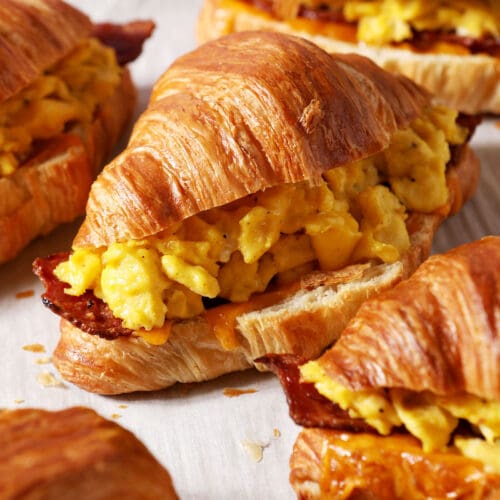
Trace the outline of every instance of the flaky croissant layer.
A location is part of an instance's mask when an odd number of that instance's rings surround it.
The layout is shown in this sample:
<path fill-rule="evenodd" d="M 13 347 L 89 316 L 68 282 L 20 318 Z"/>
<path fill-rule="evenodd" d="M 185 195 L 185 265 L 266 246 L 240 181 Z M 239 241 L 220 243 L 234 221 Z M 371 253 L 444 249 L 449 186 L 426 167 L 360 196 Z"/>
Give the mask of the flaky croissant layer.
<path fill-rule="evenodd" d="M 476 460 L 462 456 L 453 451 L 424 453 L 417 440 L 407 435 L 398 435 L 383 437 L 366 434 L 353 434 L 321 429 L 306 429 L 301 432 L 295 444 L 290 461 L 290 481 L 299 498 L 312 500 L 328 498 L 337 499 L 369 498 L 379 500 L 434 498 L 459 498 L 465 500 L 495 500 L 500 492 L 500 475 L 489 472 Z"/>
<path fill-rule="evenodd" d="M 141 500 L 176 500 L 177 496 L 168 473 L 133 434 L 116 424 L 101 417 L 92 410 L 80 406 L 55 412 L 33 409 L 0 412 L 0 498 L 5 499 L 23 498 L 51 500 L 69 499 L 80 500 L 107 500 L 121 498 Z"/>

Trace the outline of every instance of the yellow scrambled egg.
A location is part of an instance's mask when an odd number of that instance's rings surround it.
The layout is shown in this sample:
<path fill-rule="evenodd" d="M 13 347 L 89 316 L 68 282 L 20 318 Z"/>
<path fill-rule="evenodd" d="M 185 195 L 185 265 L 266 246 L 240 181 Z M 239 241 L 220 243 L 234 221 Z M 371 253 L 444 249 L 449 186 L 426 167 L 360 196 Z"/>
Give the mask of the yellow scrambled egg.
<path fill-rule="evenodd" d="M 357 39 L 370 44 L 379 45 L 411 39 L 413 37 L 412 28 L 418 31 L 429 30 L 436 30 L 455 33 L 465 36 L 480 37 L 484 35 L 500 36 L 500 3 L 495 0 L 371 0 L 364 1 L 314 0 L 307 0 L 302 3 L 315 7 L 319 5 L 330 5 L 333 9 L 342 8 L 345 18 L 349 21 L 358 21 Z"/>
<path fill-rule="evenodd" d="M 84 126 L 92 122 L 97 106 L 111 96 L 121 79 L 121 70 L 117 63 L 113 49 L 105 47 L 96 39 L 87 39 L 66 57 L 47 70 L 29 85 L 14 96 L 0 104 L 0 177 L 10 174 L 31 155 L 33 141 L 49 139 L 66 130 L 66 127 L 77 125 Z"/>
<path fill-rule="evenodd" d="M 486 1 L 474 0 L 453 1 L 439 0 L 423 0 L 410 2 L 403 0 L 378 0 L 373 1 L 347 2 L 344 8 L 346 19 L 359 21 L 358 30 L 358 39 L 370 44 L 382 45 L 394 41 L 398 42 L 412 38 L 412 28 L 418 31 L 429 30 L 452 31 L 456 32 L 460 35 L 478 37 L 487 34 L 498 36 L 500 32 L 500 18 L 498 6 Z"/>
<path fill-rule="evenodd" d="M 352 418 L 361 418 L 383 435 L 389 434 L 394 427 L 404 426 L 409 432 L 420 440 L 424 451 L 429 452 L 446 448 L 450 441 L 451 435 L 457 426 L 459 419 L 466 420 L 483 435 L 484 439 L 457 437 L 453 444 L 465 455 L 480 460 L 496 471 L 500 472 L 500 402 L 484 400 L 476 396 L 467 394 L 444 397 L 427 392 L 418 393 L 403 389 L 377 389 L 357 391 L 351 390 L 329 376 L 317 361 L 312 361 L 301 366 L 301 376 L 304 381 L 314 383 L 318 392 L 347 411 Z"/>
<path fill-rule="evenodd" d="M 135 330 L 161 328 L 166 318 L 188 318 L 204 312 L 202 297 L 210 298 L 221 297 L 233 302 L 245 302 L 253 293 L 265 291 L 272 279 L 280 283 L 290 282 L 309 269 L 335 270 L 351 263 L 373 259 L 392 263 L 410 246 L 405 222 L 408 210 L 433 211 L 446 204 L 448 195 L 445 177 L 445 166 L 449 158 L 449 142 L 463 142 L 467 133 L 455 124 L 456 113 L 444 108 L 433 108 L 406 129 L 396 133 L 388 149 L 367 159 L 327 171 L 318 186 L 307 182 L 276 186 L 254 194 L 230 204 L 212 209 L 184 220 L 169 237 L 161 238 L 153 236 L 143 240 L 112 244 L 107 248 L 76 248 L 68 261 L 59 265 L 54 272 L 60 280 L 69 284 L 66 294 L 80 295 L 89 289 L 108 304 L 115 316 L 122 319 L 125 327 Z"/>

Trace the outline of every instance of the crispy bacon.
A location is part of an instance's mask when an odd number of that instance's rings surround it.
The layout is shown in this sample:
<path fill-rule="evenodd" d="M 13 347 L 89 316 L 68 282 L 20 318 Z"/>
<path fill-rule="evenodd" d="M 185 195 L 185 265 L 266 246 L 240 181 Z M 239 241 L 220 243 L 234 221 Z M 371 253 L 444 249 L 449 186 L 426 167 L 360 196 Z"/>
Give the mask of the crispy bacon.
<path fill-rule="evenodd" d="M 318 392 L 312 383 L 300 382 L 299 366 L 306 361 L 298 356 L 292 355 L 269 354 L 254 361 L 263 364 L 278 376 L 284 390 L 289 407 L 290 416 L 297 424 L 306 427 L 316 427 L 343 430 L 357 432 L 361 431 L 368 432 L 375 432 L 373 428 L 360 419 L 354 419 L 349 416 L 348 412 L 343 410 L 338 406 L 320 394 Z"/>
<path fill-rule="evenodd" d="M 155 26 L 154 22 L 150 21 L 135 21 L 125 24 L 100 23 L 94 25 L 93 36 L 99 39 L 103 44 L 113 48 L 117 55 L 117 60 L 120 65 L 124 65 L 134 60 L 141 54 L 144 41 L 151 36 Z"/>
<path fill-rule="evenodd" d="M 93 292 L 89 291 L 80 296 L 67 295 L 64 290 L 70 286 L 66 283 L 62 282 L 54 275 L 54 271 L 58 264 L 68 259 L 69 252 L 55 254 L 46 258 L 37 258 L 33 264 L 33 272 L 41 279 L 47 291 L 42 295 L 43 304 L 60 316 L 69 321 L 78 328 L 88 333 L 111 339 L 132 334 L 132 330 L 124 327 L 121 319 L 115 318 L 108 305 L 103 301 L 95 296 Z"/>

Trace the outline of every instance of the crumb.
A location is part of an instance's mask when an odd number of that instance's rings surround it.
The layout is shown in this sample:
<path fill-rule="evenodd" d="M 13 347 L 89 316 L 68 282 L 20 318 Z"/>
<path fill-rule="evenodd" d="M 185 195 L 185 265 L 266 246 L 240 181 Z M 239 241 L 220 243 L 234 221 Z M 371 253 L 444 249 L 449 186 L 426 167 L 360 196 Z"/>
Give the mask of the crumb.
<path fill-rule="evenodd" d="M 52 358 L 50 357 L 40 357 L 42 358 L 37 358 L 35 361 L 36 364 L 49 364 L 52 362 Z"/>
<path fill-rule="evenodd" d="M 124 409 L 128 408 L 128 405 L 125 404 L 121 404 L 117 406 L 119 407 L 117 408 Z"/>
<path fill-rule="evenodd" d="M 261 461 L 263 457 L 263 449 L 270 445 L 261 442 L 257 442 L 248 440 L 241 441 L 243 447 L 247 452 L 250 457 L 251 457 L 253 461 L 257 463 Z"/>
<path fill-rule="evenodd" d="M 40 353 L 45 353 L 45 347 L 41 344 L 35 343 L 37 344 L 32 344 L 24 345 L 22 348 L 23 350 L 31 352 Z"/>
<path fill-rule="evenodd" d="M 500 121 L 496 121 L 498 122 L 495 122 L 495 126 L 498 128 L 500 128 Z"/>
<path fill-rule="evenodd" d="M 16 404 L 21 404 L 25 402 L 25 400 L 23 399 L 15 399 L 14 402 Z"/>
<path fill-rule="evenodd" d="M 35 293 L 34 290 L 30 289 L 31 290 L 27 290 L 19 292 L 15 294 L 16 299 L 20 299 L 27 298 L 34 296 Z"/>
<path fill-rule="evenodd" d="M 275 428 L 273 430 L 273 434 L 275 438 L 277 438 L 281 436 L 281 433 L 279 429 Z"/>
<path fill-rule="evenodd" d="M 116 420 L 121 418 L 121 415 L 117 413 L 113 413 L 111 416 L 111 418 Z"/>
<path fill-rule="evenodd" d="M 37 380 L 40 385 L 44 387 L 64 387 L 66 386 L 51 373 L 49 372 L 40 372 L 37 377 Z"/>
<path fill-rule="evenodd" d="M 237 397 L 246 394 L 256 393 L 258 391 L 255 389 L 246 389 L 228 388 L 224 388 L 223 392 L 224 396 L 229 397 Z"/>

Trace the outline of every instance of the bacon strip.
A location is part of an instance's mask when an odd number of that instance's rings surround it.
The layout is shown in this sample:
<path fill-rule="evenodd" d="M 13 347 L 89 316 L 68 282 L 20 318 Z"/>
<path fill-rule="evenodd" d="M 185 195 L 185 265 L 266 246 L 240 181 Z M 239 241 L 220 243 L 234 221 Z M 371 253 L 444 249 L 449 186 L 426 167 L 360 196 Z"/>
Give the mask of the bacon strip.
<path fill-rule="evenodd" d="M 254 361 L 261 363 L 277 375 L 285 393 L 289 407 L 290 417 L 299 425 L 306 427 L 316 427 L 358 432 L 362 431 L 376 433 L 374 429 L 361 419 L 351 418 L 348 413 L 319 393 L 312 383 L 301 382 L 299 368 L 306 360 L 295 355 L 269 354 Z"/>
<path fill-rule="evenodd" d="M 68 259 L 69 252 L 55 254 L 46 258 L 37 258 L 33 264 L 33 272 L 41 279 L 47 291 L 42 295 L 43 304 L 60 316 L 69 321 L 78 328 L 90 334 L 95 334 L 108 339 L 131 335 L 133 331 L 123 326 L 122 320 L 114 317 L 112 312 L 107 304 L 95 296 L 93 292 L 89 291 L 80 296 L 67 295 L 64 290 L 70 286 L 66 283 L 62 282 L 54 275 L 54 271 L 58 264 Z"/>
<path fill-rule="evenodd" d="M 99 39 L 105 45 L 113 48 L 117 55 L 117 60 L 120 65 L 124 65 L 134 60 L 141 54 L 144 41 L 151 36 L 155 26 L 154 22 L 150 21 L 135 21 L 125 24 L 100 23 L 94 25 L 93 36 Z"/>

